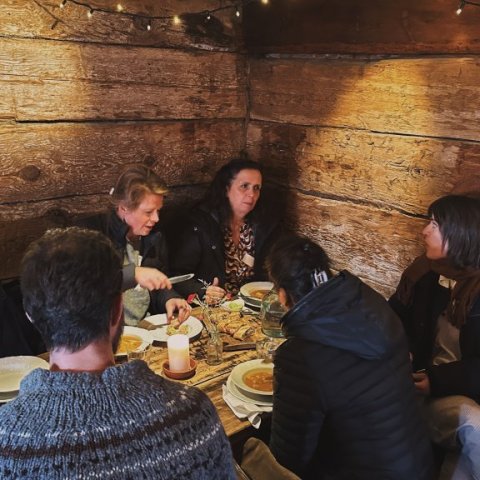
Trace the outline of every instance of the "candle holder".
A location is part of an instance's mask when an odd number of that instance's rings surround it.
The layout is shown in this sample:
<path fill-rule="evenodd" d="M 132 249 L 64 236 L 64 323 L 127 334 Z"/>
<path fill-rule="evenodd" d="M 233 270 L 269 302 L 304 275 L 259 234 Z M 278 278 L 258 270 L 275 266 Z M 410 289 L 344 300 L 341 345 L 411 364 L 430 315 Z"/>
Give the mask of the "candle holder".
<path fill-rule="evenodd" d="M 182 371 L 170 371 L 169 364 L 168 360 L 164 361 L 163 366 L 163 371 L 166 376 L 173 379 L 180 380 L 186 379 L 190 378 L 195 375 L 197 365 L 195 360 L 190 358 L 190 368 L 186 370 Z"/>

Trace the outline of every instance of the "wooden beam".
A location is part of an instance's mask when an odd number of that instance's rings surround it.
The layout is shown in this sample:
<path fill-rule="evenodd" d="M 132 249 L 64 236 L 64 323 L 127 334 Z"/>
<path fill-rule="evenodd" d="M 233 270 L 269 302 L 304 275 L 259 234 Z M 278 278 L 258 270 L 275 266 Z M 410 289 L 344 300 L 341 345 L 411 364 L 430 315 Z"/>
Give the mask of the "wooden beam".
<path fill-rule="evenodd" d="M 194 12 L 204 12 L 218 7 L 218 0 L 185 0 L 180 3 L 176 0 L 167 0 L 160 2 L 148 0 L 137 0 L 127 7 L 129 12 L 157 16 L 172 16 L 176 14 L 181 16 L 181 24 L 174 25 L 171 18 L 153 21 L 151 30 L 147 31 L 147 19 L 133 19 L 126 16 L 97 12 L 88 20 L 86 8 L 69 3 L 63 9 L 59 9 L 60 0 L 3 0 L 0 18 L 0 30 L 3 36 L 64 40 L 84 42 L 165 47 L 237 50 L 241 45 L 238 23 L 234 21 L 233 9 L 213 14 L 211 20 L 206 22 L 204 13 L 194 15 Z M 91 5 L 108 9 L 114 7 L 115 3 L 95 0 L 90 2 Z"/>
<path fill-rule="evenodd" d="M 300 59 L 254 59 L 250 61 L 250 73 L 251 119 L 307 125 L 346 127 L 381 132 L 392 132 L 411 135 L 468 139 L 480 141 L 477 106 L 480 90 L 480 65 L 475 58 L 426 58 L 394 59 L 371 61 L 364 60 Z"/>
<path fill-rule="evenodd" d="M 209 183 L 218 168 L 232 157 L 237 156 L 244 147 L 243 121 L 208 121 L 149 123 L 98 123 L 16 124 L 0 124 L 0 204 L 28 201 L 38 201 L 56 198 L 105 193 L 113 186 L 121 170 L 128 164 L 142 163 L 152 167 L 161 175 L 169 186 Z"/>
<path fill-rule="evenodd" d="M 376 133 L 361 130 L 284 125 L 261 122 L 251 122 L 248 127 L 247 143 L 250 157 L 263 162 L 267 179 L 312 194 L 395 209 L 417 215 L 425 214 L 430 204 L 438 197 L 452 192 L 480 191 L 480 144 L 476 143 Z"/>
<path fill-rule="evenodd" d="M 245 8 L 243 24 L 247 49 L 252 53 L 269 53 L 336 54 L 343 53 L 358 54 L 423 54 L 480 53 L 480 36 L 478 26 L 480 22 L 480 9 L 468 5 L 460 17 L 455 14 L 459 2 L 448 0 L 397 0 L 393 1 L 377 0 L 344 0 L 340 1 L 324 0 L 277 0 L 266 6 L 258 2 L 252 2 Z"/>
<path fill-rule="evenodd" d="M 127 49 L 119 46 L 64 43 L 38 40 L 0 39 L 0 119 L 21 121 L 82 120 L 143 120 L 209 118 L 244 118 L 246 109 L 244 58 L 236 54 L 212 52 L 189 52 L 173 50 L 134 47 Z"/>

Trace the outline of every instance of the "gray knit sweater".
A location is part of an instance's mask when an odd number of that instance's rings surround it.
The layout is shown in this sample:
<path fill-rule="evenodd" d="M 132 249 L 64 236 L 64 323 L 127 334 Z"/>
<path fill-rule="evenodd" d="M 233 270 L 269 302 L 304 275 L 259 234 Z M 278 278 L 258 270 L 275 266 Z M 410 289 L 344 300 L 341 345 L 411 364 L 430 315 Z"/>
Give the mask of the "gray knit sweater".
<path fill-rule="evenodd" d="M 134 361 L 117 367 L 110 367 L 100 374 L 86 373 L 54 372 L 38 369 L 29 374 L 22 382 L 19 396 L 13 401 L 0 408 L 0 479 L 200 479 L 235 479 L 231 449 L 213 404 L 204 393 L 195 388 L 169 381 L 153 373 L 143 361 Z"/>

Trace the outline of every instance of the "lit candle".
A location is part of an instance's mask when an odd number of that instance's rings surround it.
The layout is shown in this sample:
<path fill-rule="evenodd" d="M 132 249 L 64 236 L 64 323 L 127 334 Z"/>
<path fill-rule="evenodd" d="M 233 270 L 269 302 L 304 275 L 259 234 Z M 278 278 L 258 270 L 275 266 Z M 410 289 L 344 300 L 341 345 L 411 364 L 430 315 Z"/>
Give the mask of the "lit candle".
<path fill-rule="evenodd" d="M 173 372 L 186 371 L 190 369 L 189 344 L 188 335 L 176 334 L 171 336 L 167 340 L 168 355 L 169 369 Z"/>

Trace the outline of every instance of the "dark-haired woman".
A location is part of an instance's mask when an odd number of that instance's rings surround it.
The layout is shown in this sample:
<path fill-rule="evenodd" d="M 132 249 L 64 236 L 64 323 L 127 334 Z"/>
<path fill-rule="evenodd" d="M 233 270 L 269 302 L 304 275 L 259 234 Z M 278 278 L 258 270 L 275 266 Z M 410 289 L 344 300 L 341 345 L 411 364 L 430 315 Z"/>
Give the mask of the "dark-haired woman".
<path fill-rule="evenodd" d="M 172 287 L 167 277 L 169 273 L 167 245 L 163 232 L 154 228 L 159 220 L 159 212 L 163 205 L 164 196 L 168 190 L 162 179 L 150 169 L 141 165 L 135 165 L 127 168 L 119 177 L 115 186 L 110 193 L 112 207 L 108 212 L 83 219 L 78 225 L 100 231 L 110 238 L 124 259 L 123 278 L 123 299 L 126 325 L 136 325 L 148 313 L 153 314 L 166 312 L 170 319 L 177 310 L 180 323 L 189 316 L 191 308 Z"/>
<path fill-rule="evenodd" d="M 432 440 L 447 449 L 460 449 L 460 456 L 453 478 L 469 478 L 480 479 L 480 366 L 480 200 L 466 196 L 450 195 L 436 200 L 428 209 L 430 221 L 423 231 L 425 254 L 417 258 L 404 272 L 396 292 L 390 300 L 390 304 L 402 319 L 408 336 L 413 365 L 415 384 L 418 392 L 426 396 L 425 412 Z"/>
<path fill-rule="evenodd" d="M 289 310 L 281 320 L 286 341 L 277 348 L 274 363 L 274 397 L 270 448 L 278 462 L 304 479 L 347 479 L 432 480 L 431 450 L 426 431 L 420 417 L 413 384 L 406 340 L 401 323 L 382 296 L 346 270 L 332 276 L 329 259 L 321 247 L 305 238 L 291 236 L 281 240 L 272 247 L 267 259 L 268 274 L 278 290 L 280 300 Z"/>
<path fill-rule="evenodd" d="M 204 200 L 191 211 L 186 222 L 187 228 L 182 231 L 171 231 L 175 235 L 171 242 L 171 265 L 175 274 L 195 273 L 194 279 L 179 286 L 179 290 L 186 296 L 191 293 L 206 294 L 207 300 L 214 301 L 223 297 L 227 291 L 235 295 L 241 286 L 249 281 L 266 278 L 263 265 L 267 249 L 271 244 L 277 224 L 275 212 L 265 215 L 259 202 L 262 185 L 262 170 L 257 162 L 234 159 L 219 169 L 215 176 Z M 210 285 L 205 292 L 199 278 Z"/>

